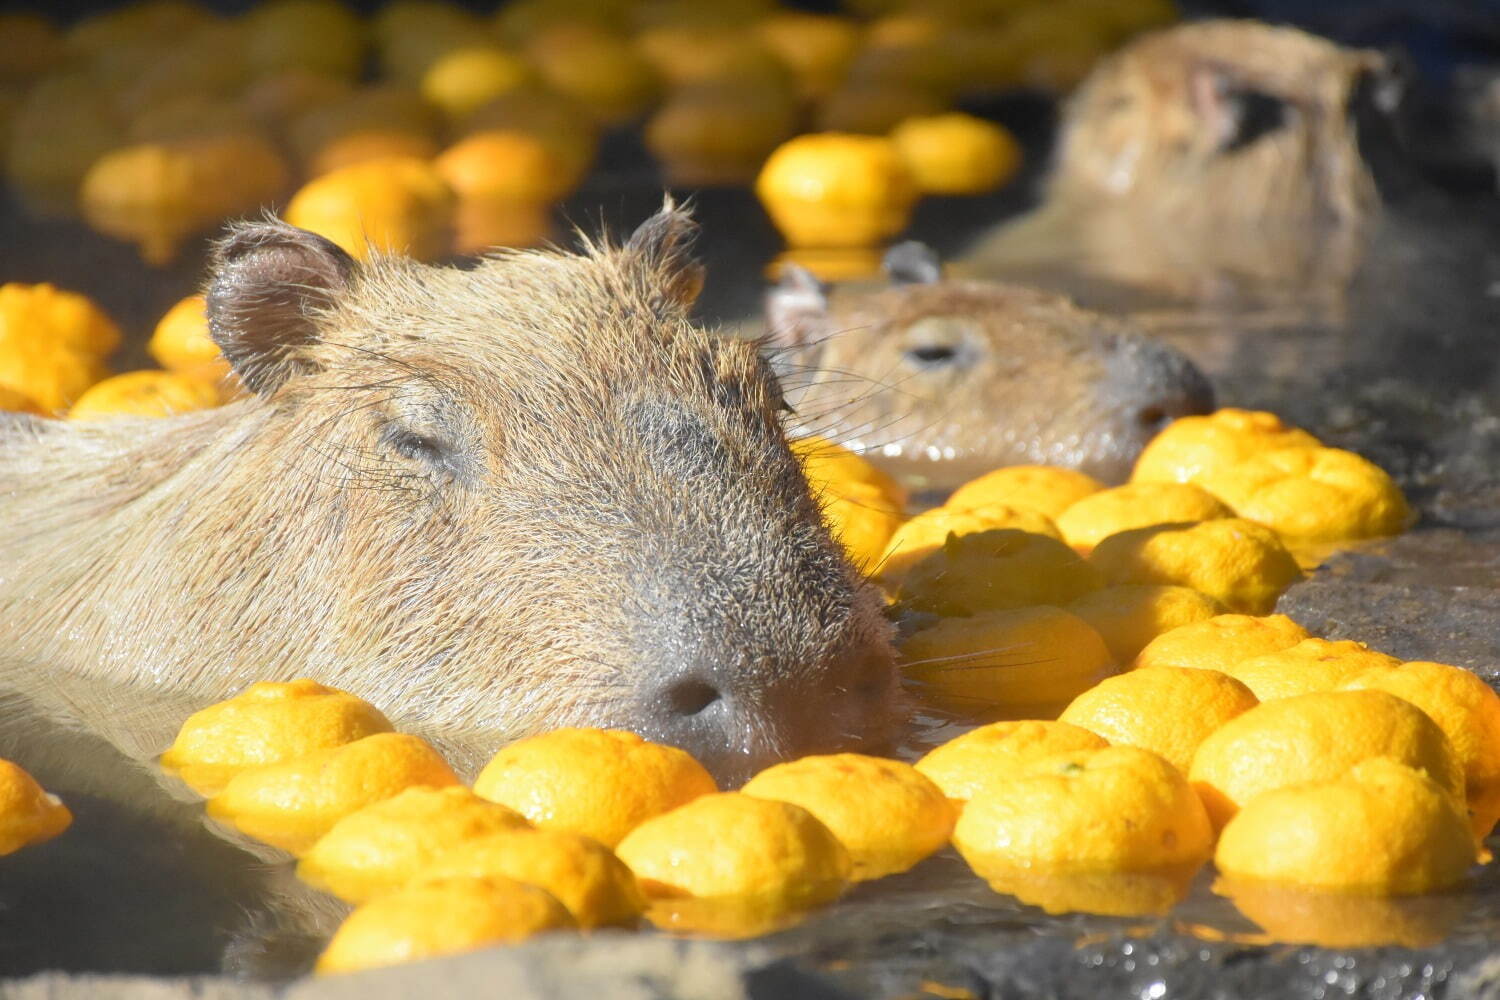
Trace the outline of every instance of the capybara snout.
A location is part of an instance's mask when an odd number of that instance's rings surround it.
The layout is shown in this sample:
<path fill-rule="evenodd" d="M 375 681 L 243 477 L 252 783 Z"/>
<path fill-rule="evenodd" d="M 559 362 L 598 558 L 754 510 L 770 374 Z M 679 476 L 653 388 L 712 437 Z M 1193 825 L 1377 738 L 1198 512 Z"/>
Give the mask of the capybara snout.
<path fill-rule="evenodd" d="M 168 683 L 208 702 L 256 680 L 310 676 L 365 696 L 417 730 L 430 729 L 484 757 L 506 739 L 561 725 L 615 725 L 682 745 L 729 779 L 783 755 L 863 743 L 888 733 L 894 714 L 894 666 L 882 602 L 832 540 L 784 434 L 782 389 L 754 344 L 707 333 L 686 318 L 702 277 L 688 250 L 693 224 L 669 206 L 620 246 L 592 245 L 582 253 L 508 253 L 460 271 L 389 257 L 358 264 L 326 240 L 273 221 L 243 226 L 224 243 L 208 296 L 211 332 L 253 396 L 217 410 L 161 420 L 68 425 L 22 420 L 0 432 L 0 608 L 28 656 L 113 681 Z"/>

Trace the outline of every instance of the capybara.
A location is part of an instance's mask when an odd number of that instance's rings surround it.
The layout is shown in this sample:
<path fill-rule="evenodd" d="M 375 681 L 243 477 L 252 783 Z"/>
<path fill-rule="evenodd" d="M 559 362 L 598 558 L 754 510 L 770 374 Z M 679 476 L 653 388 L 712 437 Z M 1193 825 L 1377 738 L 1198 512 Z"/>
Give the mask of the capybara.
<path fill-rule="evenodd" d="M 590 245 L 583 253 L 503 252 L 466 271 L 387 256 L 361 265 L 325 239 L 272 220 L 239 226 L 221 243 L 207 297 L 211 334 L 252 395 L 222 408 L 161 419 L 74 423 L 0 415 L 0 615 L 5 655 L 122 689 L 171 689 L 206 705 L 259 680 L 308 676 L 366 697 L 404 724 L 468 751 L 455 765 L 470 768 L 510 738 L 567 724 L 619 727 L 686 748 L 728 782 L 779 758 L 881 739 L 898 718 L 893 655 L 882 602 L 831 539 L 783 433 L 784 403 L 778 380 L 754 343 L 711 335 L 686 318 L 702 277 L 690 255 L 691 219 L 669 204 L 620 246 Z"/>
<path fill-rule="evenodd" d="M 767 297 L 766 321 L 790 401 L 805 429 L 845 442 L 920 488 L 939 491 L 1002 465 L 1036 463 L 1070 466 L 1109 482 L 1123 482 L 1144 443 L 1175 417 L 1212 410 L 1214 394 L 1207 380 L 1183 354 L 1138 335 L 1128 322 L 1080 309 L 1059 295 L 1011 284 L 943 279 L 937 255 L 919 242 L 894 246 L 885 257 L 886 285 L 826 287 L 805 270 L 790 265 Z"/>
<path fill-rule="evenodd" d="M 954 269 L 961 274 L 1046 284 L 1074 294 L 1087 305 L 1106 305 L 1110 285 L 1200 301 L 1228 299 L 1246 293 L 1286 299 L 1305 289 L 1342 284 L 1351 276 L 1379 214 L 1380 200 L 1369 166 L 1361 153 L 1361 136 L 1382 127 L 1399 98 L 1399 81 L 1384 55 L 1349 49 L 1291 28 L 1246 21 L 1210 20 L 1147 34 L 1101 62 L 1065 105 L 1055 161 L 1039 208 L 980 239 Z"/>

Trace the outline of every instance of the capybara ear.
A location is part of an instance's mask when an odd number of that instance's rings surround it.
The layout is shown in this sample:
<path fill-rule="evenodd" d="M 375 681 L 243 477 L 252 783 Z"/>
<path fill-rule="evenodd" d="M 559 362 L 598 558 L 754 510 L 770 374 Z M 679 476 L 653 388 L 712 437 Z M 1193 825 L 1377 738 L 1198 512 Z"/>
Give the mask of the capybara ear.
<path fill-rule="evenodd" d="M 626 242 L 625 252 L 643 258 L 654 268 L 661 285 L 660 291 L 665 300 L 683 308 L 689 308 L 701 293 L 705 278 L 705 269 L 691 251 L 699 229 L 689 210 L 677 207 L 672 197 L 666 196 L 661 210 L 641 224 Z"/>
<path fill-rule="evenodd" d="M 883 257 L 882 267 L 889 280 L 894 284 L 933 284 L 942 279 L 942 265 L 937 253 L 930 246 L 918 241 L 905 241 L 890 248 Z"/>
<path fill-rule="evenodd" d="M 808 346 L 821 337 L 828 311 L 829 302 L 827 288 L 810 270 L 793 263 L 787 263 L 783 266 L 778 284 L 770 290 L 765 299 L 765 307 L 769 346 L 779 349 L 794 349 Z"/>
<path fill-rule="evenodd" d="M 215 247 L 214 272 L 206 292 L 206 308 L 211 336 L 246 386 L 258 394 L 269 395 L 293 375 L 312 367 L 300 350 L 317 341 L 317 312 L 328 307 L 347 286 L 357 265 L 345 251 L 323 237 L 273 219 L 239 225 Z"/>

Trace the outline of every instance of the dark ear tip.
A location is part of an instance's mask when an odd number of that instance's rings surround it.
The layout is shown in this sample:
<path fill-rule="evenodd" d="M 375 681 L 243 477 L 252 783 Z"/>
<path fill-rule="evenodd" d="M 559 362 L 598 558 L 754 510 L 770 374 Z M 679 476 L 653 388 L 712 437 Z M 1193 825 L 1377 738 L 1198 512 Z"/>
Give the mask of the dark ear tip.
<path fill-rule="evenodd" d="M 330 277 L 347 278 L 354 268 L 355 262 L 347 252 L 327 238 L 308 230 L 297 228 L 271 215 L 261 220 L 232 223 L 213 249 L 213 261 L 216 269 L 233 264 L 250 254 L 266 250 L 290 251 L 293 255 L 303 258 L 310 264 L 314 261 L 326 262 L 319 270 L 327 272 Z"/>
<path fill-rule="evenodd" d="M 892 246 L 885 254 L 881 264 L 890 281 L 899 284 L 931 284 L 942 279 L 942 265 L 937 253 L 929 246 L 919 241 L 909 240 Z"/>
<path fill-rule="evenodd" d="M 665 297 L 681 306 L 689 306 L 700 295 L 705 279 L 705 269 L 693 255 L 692 248 L 699 229 L 688 208 L 678 206 L 670 195 L 666 195 L 661 209 L 641 224 L 626 242 L 623 250 L 644 260 L 656 269 Z"/>
<path fill-rule="evenodd" d="M 662 208 L 639 225 L 624 247 L 629 251 L 664 256 L 672 256 L 688 252 L 699 231 L 699 227 L 692 215 L 691 207 L 687 205 L 679 206 L 670 194 L 664 196 Z"/>
<path fill-rule="evenodd" d="M 205 291 L 206 309 L 211 336 L 248 388 L 266 395 L 308 363 L 297 352 L 318 339 L 316 312 L 347 288 L 356 266 L 350 254 L 320 235 L 270 219 L 233 225 L 214 249 L 214 271 Z"/>

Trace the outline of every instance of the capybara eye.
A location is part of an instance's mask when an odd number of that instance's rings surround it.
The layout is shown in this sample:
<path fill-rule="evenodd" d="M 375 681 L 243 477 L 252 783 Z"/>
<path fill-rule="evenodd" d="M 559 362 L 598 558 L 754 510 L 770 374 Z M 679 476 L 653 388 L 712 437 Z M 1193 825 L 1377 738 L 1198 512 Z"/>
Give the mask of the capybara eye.
<path fill-rule="evenodd" d="M 935 367 L 952 363 L 957 359 L 959 351 L 952 345 L 940 344 L 932 344 L 909 348 L 906 352 L 906 356 L 911 360 L 924 367 Z"/>
<path fill-rule="evenodd" d="M 385 443 L 395 452 L 405 458 L 421 462 L 441 471 L 451 471 L 454 457 L 452 450 L 447 443 L 436 437 L 415 432 L 409 429 L 392 425 L 387 427 L 383 435 Z"/>

